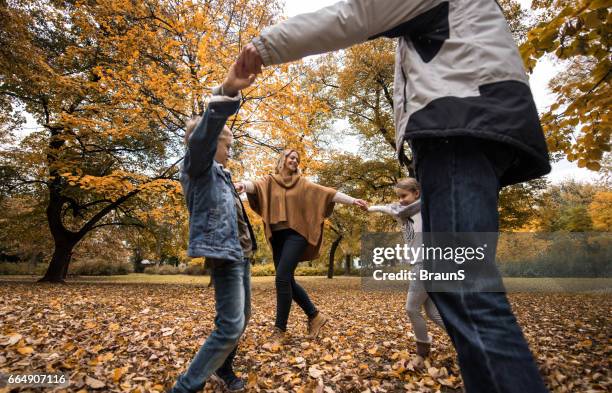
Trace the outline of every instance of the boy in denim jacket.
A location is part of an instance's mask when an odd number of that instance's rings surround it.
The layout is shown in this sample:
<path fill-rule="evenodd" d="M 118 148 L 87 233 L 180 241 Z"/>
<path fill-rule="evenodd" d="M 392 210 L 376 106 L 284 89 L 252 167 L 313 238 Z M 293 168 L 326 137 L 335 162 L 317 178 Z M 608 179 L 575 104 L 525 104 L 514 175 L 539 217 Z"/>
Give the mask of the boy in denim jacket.
<path fill-rule="evenodd" d="M 238 111 L 241 100 L 240 90 L 251 85 L 255 77 L 237 78 L 233 64 L 223 84 L 213 90 L 213 95 L 203 116 L 192 120 L 187 126 L 185 138 L 187 147 L 180 178 L 189 211 L 189 239 L 188 256 L 193 257 L 206 257 L 211 270 L 211 278 L 215 285 L 215 328 L 198 352 L 185 373 L 181 374 L 169 393 L 190 393 L 200 391 L 211 376 L 231 392 L 244 389 L 245 382 L 234 374 L 232 365 L 238 343 L 250 318 L 250 258 L 256 247 L 254 234 L 241 201 L 234 188 L 229 171 L 224 168 L 229 157 L 233 136 L 226 124 L 227 118 Z"/>

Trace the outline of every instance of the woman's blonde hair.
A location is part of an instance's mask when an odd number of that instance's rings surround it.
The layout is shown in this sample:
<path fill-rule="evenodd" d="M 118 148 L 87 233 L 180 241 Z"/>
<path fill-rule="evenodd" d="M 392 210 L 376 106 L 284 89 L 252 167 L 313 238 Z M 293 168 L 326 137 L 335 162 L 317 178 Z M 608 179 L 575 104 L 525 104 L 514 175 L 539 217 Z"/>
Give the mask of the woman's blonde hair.
<path fill-rule="evenodd" d="M 201 120 L 203 116 L 194 116 L 185 123 L 185 130 L 184 141 L 185 145 L 187 145 L 191 134 L 197 125 Z M 234 137 L 231 131 L 228 126 L 224 126 L 224 127 L 220 134 L 218 138 L 221 139 Z"/>
<path fill-rule="evenodd" d="M 285 161 L 288 156 L 292 153 L 294 152 L 297 154 L 298 158 L 298 163 L 300 163 L 300 157 L 299 153 L 295 150 L 291 149 L 284 149 L 280 154 L 278 158 L 277 164 L 275 168 L 275 173 L 279 175 L 282 171 L 285 165 Z M 297 170 L 297 174 L 301 174 L 301 170 L 298 166 Z"/>
<path fill-rule="evenodd" d="M 419 192 L 420 194 L 420 185 L 418 181 L 414 178 L 408 177 L 410 178 L 403 178 L 399 180 L 395 186 L 395 188 L 396 188 L 412 192 Z"/>

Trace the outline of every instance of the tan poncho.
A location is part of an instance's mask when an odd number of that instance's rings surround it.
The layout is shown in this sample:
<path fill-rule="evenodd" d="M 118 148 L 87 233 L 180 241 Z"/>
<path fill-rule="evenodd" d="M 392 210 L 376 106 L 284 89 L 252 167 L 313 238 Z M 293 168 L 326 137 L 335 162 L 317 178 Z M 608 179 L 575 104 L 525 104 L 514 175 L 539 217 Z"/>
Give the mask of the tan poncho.
<path fill-rule="evenodd" d="M 319 255 L 322 239 L 324 219 L 333 212 L 334 204 L 333 199 L 337 191 L 311 182 L 298 174 L 283 178 L 280 174 L 267 176 L 254 182 L 255 193 L 247 193 L 250 206 L 263 219 L 266 238 L 269 243 L 272 236 L 271 224 L 284 223 L 307 239 L 308 245 L 299 261 L 315 260 Z"/>

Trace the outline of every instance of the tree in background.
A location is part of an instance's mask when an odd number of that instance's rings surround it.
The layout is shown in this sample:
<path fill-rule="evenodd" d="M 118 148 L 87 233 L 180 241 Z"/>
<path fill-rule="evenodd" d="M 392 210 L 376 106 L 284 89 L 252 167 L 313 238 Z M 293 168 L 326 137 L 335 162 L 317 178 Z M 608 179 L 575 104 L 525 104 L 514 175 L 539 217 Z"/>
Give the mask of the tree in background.
<path fill-rule="evenodd" d="M 501 191 L 499 197 L 499 211 L 500 231 L 519 231 L 533 226 L 538 214 L 538 209 L 542 204 L 542 195 L 548 185 L 547 179 L 539 178 L 527 182 L 505 187 Z"/>
<path fill-rule="evenodd" d="M 317 183 L 331 187 L 359 199 L 363 199 L 371 203 L 379 203 L 384 199 L 389 200 L 394 197 L 392 186 L 403 176 L 397 161 L 392 157 L 381 161 L 377 160 L 365 160 L 358 155 L 346 153 L 331 154 L 316 173 Z M 382 231 L 390 231 L 395 230 L 395 221 L 387 219 L 380 215 L 374 216 L 358 211 L 354 207 L 342 206 L 336 206 L 333 214 L 329 219 L 325 227 L 324 238 L 325 242 L 322 248 L 322 255 L 327 254 L 328 276 L 333 276 L 334 266 L 336 259 L 336 251 L 339 247 L 344 249 L 344 258 L 360 254 L 360 247 L 361 233 L 367 230 Z"/>
<path fill-rule="evenodd" d="M 606 191 L 599 191 L 595 193 L 591 202 L 588 207 L 588 211 L 591 219 L 594 230 L 605 232 L 612 232 L 612 191 L 608 190 Z"/>
<path fill-rule="evenodd" d="M 3 187 L 35 198 L 43 206 L 54 247 L 48 270 L 42 281 L 63 281 L 75 247 L 92 231 L 107 226 L 143 226 L 141 213 L 146 211 L 151 199 L 164 200 L 159 195 L 169 195 L 163 208 L 172 209 L 180 198 L 181 190 L 176 178 L 177 166 L 183 153 L 182 138 L 184 121 L 205 109 L 203 97 L 208 94 L 207 88 L 220 83 L 241 45 L 278 17 L 279 5 L 275 0 L 239 0 L 119 2 L 112 0 L 93 2 L 70 1 L 61 3 L 44 0 L 23 0 L 0 4 L 0 141 L 13 143 L 2 145 L 0 156 Z M 300 89 L 297 67 L 284 66 L 266 70 L 257 86 L 244 93 L 241 112 L 231 122 L 238 144 L 261 146 L 268 140 L 285 140 L 303 151 L 311 139 L 310 116 L 322 112 Z M 30 113 L 41 127 L 18 142 L 11 135 L 11 128 L 24 122 L 24 113 Z M 259 152 L 243 148 L 245 157 L 257 157 Z"/>
<path fill-rule="evenodd" d="M 610 0 L 532 0 L 532 9 L 539 13 L 540 22 L 527 34 L 527 39 L 521 46 L 520 51 L 528 69 L 533 70 L 538 59 L 549 53 L 562 63 L 565 69 L 554 77 L 549 85 L 557 100 L 541 117 L 550 152 L 562 153 L 570 161 L 577 161 L 578 166 L 596 171 L 600 169 L 603 154 L 610 151 L 611 132 L 612 128 L 610 114 L 611 101 L 610 88 L 612 61 L 610 54 L 612 31 L 610 24 L 612 17 Z"/>
<path fill-rule="evenodd" d="M 610 191 L 594 184 L 580 183 L 570 179 L 557 185 L 551 185 L 542 195 L 537 215 L 538 229 L 544 232 L 562 231 L 567 232 L 586 232 L 601 229 L 595 228 L 592 216 L 595 212 L 597 224 L 606 222 L 607 211 L 599 212 L 593 211 L 598 207 L 605 207 L 607 195 Z M 597 214 L 601 214 L 601 219 Z"/>

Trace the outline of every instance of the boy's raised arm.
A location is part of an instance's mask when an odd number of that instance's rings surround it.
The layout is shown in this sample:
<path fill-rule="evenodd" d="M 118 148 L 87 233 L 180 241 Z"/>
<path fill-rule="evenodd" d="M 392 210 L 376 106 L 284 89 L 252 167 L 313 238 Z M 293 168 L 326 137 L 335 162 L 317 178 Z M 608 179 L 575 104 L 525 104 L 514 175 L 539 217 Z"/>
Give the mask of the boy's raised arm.
<path fill-rule="evenodd" d="M 218 144 L 218 138 L 224 127 L 228 117 L 236 113 L 240 106 L 241 99 L 240 90 L 247 87 L 253 83 L 256 75 L 251 75 L 245 78 L 239 78 L 235 71 L 236 65 L 232 64 L 226 78 L 222 85 L 213 89 L 213 95 L 202 118 L 195 127 L 188 140 L 188 150 L 185 157 L 184 166 L 186 172 L 193 177 L 201 175 L 210 169 L 212 165 Z"/>
<path fill-rule="evenodd" d="M 228 117 L 237 112 L 240 104 L 241 96 L 239 95 L 233 98 L 224 96 L 214 96 L 208 105 L 206 111 L 194 129 L 188 140 L 188 150 L 185 157 L 184 166 L 185 171 L 192 177 L 200 176 L 211 168 L 215 155 L 218 143 L 218 138 L 224 127 Z"/>

